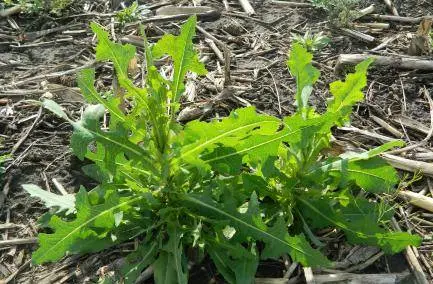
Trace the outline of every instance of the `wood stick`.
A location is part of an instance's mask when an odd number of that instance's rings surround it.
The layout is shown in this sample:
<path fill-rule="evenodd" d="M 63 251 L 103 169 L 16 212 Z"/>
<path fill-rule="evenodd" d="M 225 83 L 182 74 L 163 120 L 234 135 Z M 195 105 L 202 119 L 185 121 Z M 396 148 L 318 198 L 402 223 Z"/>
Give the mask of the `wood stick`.
<path fill-rule="evenodd" d="M 385 47 L 390 43 L 396 40 L 400 35 L 398 34 L 391 36 L 384 39 L 379 45 L 372 49 L 370 50 L 373 51 L 377 51 Z"/>
<path fill-rule="evenodd" d="M 361 271 L 373 264 L 375 262 L 385 254 L 383 253 L 385 252 L 381 251 L 366 260 L 356 265 L 352 266 L 347 269 L 345 269 L 345 272 L 349 272 L 348 273 L 356 271 Z"/>
<path fill-rule="evenodd" d="M 223 54 L 219 48 L 217 46 L 213 40 L 209 39 L 205 39 L 205 41 L 213 51 L 218 59 L 221 63 L 224 63 L 224 58 Z"/>
<path fill-rule="evenodd" d="M 406 259 L 409 264 L 410 268 L 415 276 L 418 283 L 419 284 L 428 284 L 428 282 L 425 274 L 416 256 L 415 255 L 413 250 L 411 246 L 408 246 L 405 251 L 405 255 Z M 396 231 L 402 231 L 398 223 L 394 217 L 392 217 L 391 222 L 392 228 Z"/>
<path fill-rule="evenodd" d="M 226 11 L 230 11 L 230 7 L 229 4 L 227 0 L 223 0 L 223 3 Z"/>
<path fill-rule="evenodd" d="M 349 127 L 339 127 L 338 129 L 340 130 L 352 132 L 360 134 L 371 138 L 380 140 L 386 142 L 395 141 L 396 139 L 387 136 L 361 129 L 351 126 Z"/>
<path fill-rule="evenodd" d="M 22 10 L 22 6 L 20 5 L 18 5 L 7 9 L 1 10 L 0 11 L 0 18 L 4 17 L 8 17 L 12 15 L 20 13 Z"/>
<path fill-rule="evenodd" d="M 433 198 L 431 198 L 421 194 L 405 190 L 407 191 L 402 191 L 398 192 L 398 196 L 410 203 L 410 204 L 424 209 L 428 211 L 433 212 Z"/>
<path fill-rule="evenodd" d="M 375 19 L 387 21 L 392 21 L 406 23 L 417 23 L 421 22 L 422 18 L 423 17 L 404 17 L 400 16 L 388 15 L 371 14 L 369 16 Z"/>
<path fill-rule="evenodd" d="M 143 271 L 137 279 L 135 283 L 143 283 L 147 280 L 151 278 L 153 276 L 154 270 L 152 266 L 149 266 Z"/>
<path fill-rule="evenodd" d="M 25 244 L 34 244 L 38 242 L 38 239 L 36 238 L 29 238 L 27 239 L 18 239 L 6 240 L 0 241 L 0 248 L 10 246 Z"/>
<path fill-rule="evenodd" d="M 120 38 L 120 41 L 123 43 L 127 43 L 131 44 L 135 46 L 144 48 L 144 38 L 140 36 L 134 35 L 127 35 Z"/>
<path fill-rule="evenodd" d="M 62 195 L 67 195 L 69 194 L 64 187 L 57 179 L 53 178 L 52 181 L 54 185 Z"/>
<path fill-rule="evenodd" d="M 392 134 L 396 137 L 398 138 L 402 138 L 404 136 L 403 133 L 402 133 L 391 125 L 389 124 L 385 121 L 380 118 L 373 115 L 370 115 L 371 118 L 378 124 L 386 130 Z"/>
<path fill-rule="evenodd" d="M 391 0 L 384 0 L 385 3 L 388 8 L 392 13 L 395 16 L 399 16 L 398 12 L 395 6 Z"/>
<path fill-rule="evenodd" d="M 0 230 L 6 229 L 10 229 L 14 228 L 19 227 L 19 225 L 12 223 L 7 223 L 5 224 L 0 224 Z"/>
<path fill-rule="evenodd" d="M 255 10 L 254 9 L 248 0 L 239 0 L 239 2 L 243 9 L 248 15 L 251 15 L 255 14 Z"/>
<path fill-rule="evenodd" d="M 292 262 L 290 266 L 288 267 L 286 273 L 285 271 L 284 278 L 286 279 L 290 279 L 291 276 L 298 266 L 300 264 L 297 262 Z"/>
<path fill-rule="evenodd" d="M 304 274 L 306 283 L 309 284 L 314 284 L 316 283 L 315 280 L 312 269 L 311 267 L 303 267 Z"/>
<path fill-rule="evenodd" d="M 288 280 L 287 278 L 255 278 L 254 283 L 255 284 L 287 284 Z"/>
<path fill-rule="evenodd" d="M 231 86 L 232 82 L 231 69 L 231 54 L 230 50 L 227 45 L 224 44 L 223 48 L 224 60 L 224 87 L 226 88 L 230 86 Z"/>
<path fill-rule="evenodd" d="M 423 92 L 425 96 L 429 103 L 430 109 L 430 121 L 431 121 L 430 125 L 431 125 L 428 133 L 426 137 L 421 141 L 405 147 L 388 152 L 388 154 L 393 154 L 407 152 L 411 150 L 418 149 L 426 145 L 429 141 L 433 135 L 433 100 L 431 99 L 429 91 L 424 87 Z"/>
<path fill-rule="evenodd" d="M 207 38 L 213 41 L 221 47 L 224 47 L 225 45 L 225 43 L 221 41 L 208 32 L 203 28 L 202 27 L 197 25 L 196 28 L 199 32 L 200 32 Z"/>
<path fill-rule="evenodd" d="M 393 155 L 387 154 L 382 154 L 382 157 L 389 163 L 396 168 L 403 170 L 405 170 L 411 172 L 421 172 L 425 175 L 429 176 L 433 176 L 433 164 L 425 162 L 412 160 Z"/>
<path fill-rule="evenodd" d="M 394 122 L 402 125 L 424 134 L 428 134 L 430 130 L 430 129 L 423 124 L 411 118 L 404 116 L 400 116 L 393 118 L 393 120 Z"/>
<path fill-rule="evenodd" d="M 357 15 L 354 20 L 358 19 L 374 12 L 376 7 L 375 6 L 374 4 L 371 5 L 359 11 Z"/>
<path fill-rule="evenodd" d="M 365 34 L 361 32 L 345 28 L 342 28 L 343 33 L 354 38 L 364 42 L 371 43 L 375 41 L 376 39 L 372 36 Z"/>
<path fill-rule="evenodd" d="M 379 29 L 388 29 L 390 28 L 390 24 L 388 23 L 364 23 L 360 24 L 355 24 L 355 27 L 358 28 L 362 28 Z"/>
<path fill-rule="evenodd" d="M 433 60 L 428 60 L 422 59 L 415 57 L 391 56 L 380 56 L 365 54 L 341 54 L 338 59 L 335 67 L 335 71 L 340 72 L 345 65 L 354 65 L 359 63 L 371 57 L 375 59 L 372 65 L 381 66 L 388 66 L 394 68 L 404 69 L 427 70 L 433 70 Z"/>
<path fill-rule="evenodd" d="M 33 259 L 30 259 L 27 261 L 14 272 L 7 277 L 4 281 L 4 284 L 7 284 L 11 282 L 16 276 L 17 275 L 25 269 L 31 264 L 32 260 Z"/>
<path fill-rule="evenodd" d="M 408 247 L 405 254 L 406 258 L 412 269 L 417 280 L 418 284 L 428 284 L 430 283 L 427 279 L 425 274 L 414 252 L 413 251 L 412 247 Z"/>
<path fill-rule="evenodd" d="M 300 2 L 281 1 L 278 0 L 272 0 L 271 3 L 274 4 L 283 5 L 287 7 L 300 8 L 313 8 L 314 6 L 314 5 L 310 3 Z"/>
<path fill-rule="evenodd" d="M 12 148 L 11 152 L 11 155 L 15 153 L 24 142 L 33 130 L 38 123 L 42 116 L 43 110 L 43 109 L 44 108 L 40 107 L 37 115 L 31 126 L 27 129 L 25 133 Z"/>
<path fill-rule="evenodd" d="M 323 283 L 337 283 L 335 282 L 344 283 L 365 283 L 363 284 L 370 283 L 399 283 L 403 280 L 410 275 L 407 271 L 402 273 L 398 273 L 364 274 L 342 273 L 336 273 L 319 275 L 315 275 L 314 283 L 318 284 Z"/>
<path fill-rule="evenodd" d="M 424 152 L 420 153 L 417 153 L 413 154 L 413 157 L 418 160 L 431 161 L 433 161 L 433 152 Z"/>
<path fill-rule="evenodd" d="M 167 16 L 172 15 L 170 16 L 179 15 L 185 15 L 185 14 L 190 16 L 192 15 L 196 15 L 213 13 L 217 13 L 219 12 L 211 7 L 203 6 L 186 6 L 182 7 L 174 6 L 169 5 L 171 6 L 166 6 L 159 8 L 155 11 L 155 15 L 158 16 Z"/>
<path fill-rule="evenodd" d="M 204 12 L 193 12 L 195 11 L 186 12 L 185 10 L 183 14 L 167 15 L 158 15 L 140 20 L 139 22 L 128 23 L 125 27 L 133 27 L 143 23 L 157 23 L 170 22 L 180 20 L 185 20 L 191 16 L 192 15 L 197 15 L 197 19 L 201 21 L 214 21 L 220 18 L 221 14 L 221 12 L 217 10 L 213 9 L 212 10 L 208 10 Z"/>

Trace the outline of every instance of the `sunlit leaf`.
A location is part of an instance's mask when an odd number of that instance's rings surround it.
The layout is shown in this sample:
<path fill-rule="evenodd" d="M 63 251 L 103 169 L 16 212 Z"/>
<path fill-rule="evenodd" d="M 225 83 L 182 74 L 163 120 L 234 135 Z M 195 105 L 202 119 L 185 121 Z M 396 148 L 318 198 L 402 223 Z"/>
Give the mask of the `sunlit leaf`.
<path fill-rule="evenodd" d="M 42 203 L 43 201 L 46 207 L 57 207 L 59 212 L 66 211 L 66 214 L 72 214 L 75 210 L 75 194 L 60 195 L 52 193 L 37 186 L 32 184 L 23 184 L 22 187 L 32 196 L 41 199 Z"/>
<path fill-rule="evenodd" d="M 333 202 L 333 198 L 329 196 L 321 197 L 308 194 L 297 198 L 301 204 L 301 211 L 303 215 L 307 217 L 314 228 L 322 228 L 330 226 L 335 226 L 344 231 L 348 241 L 354 244 L 361 244 L 378 246 L 388 253 L 395 253 L 399 252 L 410 245 L 419 246 L 422 239 L 418 236 L 400 232 L 394 233 L 384 229 L 378 226 L 385 220 L 384 216 L 393 211 L 387 205 L 371 204 L 368 200 L 351 196 L 346 206 Z"/>
<path fill-rule="evenodd" d="M 356 72 L 347 75 L 345 81 L 337 81 L 330 84 L 330 91 L 333 95 L 333 99 L 329 102 L 327 111 L 333 113 L 338 114 L 339 117 L 338 124 L 340 126 L 349 120 L 352 108 L 355 104 L 363 100 L 364 96 L 362 90 L 367 84 L 367 70 L 374 60 L 371 58 L 359 63 L 356 67 Z"/>
<path fill-rule="evenodd" d="M 192 40 L 195 35 L 196 16 L 192 16 L 188 20 L 182 27 L 181 30 L 180 35 L 176 36 L 169 34 L 164 35 L 162 39 L 154 46 L 152 52 L 155 59 L 160 58 L 162 55 L 167 54 L 171 56 L 174 64 L 173 80 L 171 89 L 173 94 L 173 99 L 176 103 L 182 94 L 185 88 L 183 81 L 187 72 L 190 71 L 203 76 L 206 72 L 203 64 L 198 59 L 198 57 L 194 50 Z"/>

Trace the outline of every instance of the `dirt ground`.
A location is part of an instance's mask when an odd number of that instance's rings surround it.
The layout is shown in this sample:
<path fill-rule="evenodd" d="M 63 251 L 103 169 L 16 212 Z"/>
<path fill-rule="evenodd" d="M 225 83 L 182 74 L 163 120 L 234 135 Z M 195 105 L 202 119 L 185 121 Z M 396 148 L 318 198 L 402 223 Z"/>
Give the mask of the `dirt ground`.
<path fill-rule="evenodd" d="M 91 255 L 67 257 L 58 263 L 41 266 L 31 266 L 31 252 L 36 249 L 35 238 L 39 230 L 37 220 L 47 210 L 38 200 L 28 197 L 21 184 L 32 183 L 58 194 L 58 183 L 70 193 L 76 192 L 81 184 L 90 188 L 94 184 L 81 171 L 83 163 L 73 156 L 69 148 L 71 128 L 67 123 L 44 110 L 34 103 L 44 97 L 52 98 L 63 106 L 72 117 L 79 117 L 84 105 L 84 101 L 75 82 L 76 70 L 93 62 L 95 39 L 89 28 L 89 22 L 95 21 L 109 28 L 114 15 L 108 1 L 89 1 L 77 0 L 59 16 L 47 14 L 30 15 L 23 13 L 0 19 L 0 138 L 3 142 L 0 153 L 13 153 L 5 165 L 7 171 L 0 183 L 0 278 L 6 283 L 96 283 L 101 268 L 112 264 L 124 254 L 126 249 L 122 247 Z M 227 45 L 231 54 L 231 76 L 233 93 L 228 98 L 218 102 L 202 119 L 225 115 L 234 108 L 253 104 L 258 110 L 281 117 L 294 112 L 293 98 L 295 86 L 285 64 L 291 43 L 291 33 L 303 34 L 308 30 L 315 32 L 322 31 L 332 40 L 327 47 L 315 53 L 314 64 L 323 73 L 310 100 L 318 110 L 325 109 L 329 83 L 344 77 L 333 70 L 340 54 L 406 55 L 412 37 L 418 29 L 418 24 L 392 21 L 379 21 L 391 24 L 387 29 L 365 31 L 375 38 L 374 42 L 367 43 L 351 37 L 330 23 L 323 9 L 305 7 L 299 8 L 269 0 L 251 0 L 256 14 L 247 16 L 237 0 L 228 1 L 228 12 L 221 0 L 183 1 L 142 1 L 153 11 L 160 5 L 196 5 L 209 6 L 221 12 L 220 19 L 199 23 L 200 27 Z M 426 97 L 433 92 L 433 70 L 403 70 L 391 65 L 374 67 L 369 73 L 365 101 L 357 106 L 351 127 L 335 130 L 335 137 L 344 144 L 368 149 L 389 139 L 402 138 L 411 146 L 424 141 L 418 148 L 394 155 L 431 166 L 433 159 L 430 136 L 432 110 Z M 398 275 L 401 283 L 415 283 L 417 273 L 432 281 L 433 277 L 433 213 L 396 199 L 397 213 L 395 217 L 401 229 L 422 235 L 425 240 L 418 249 L 410 248 L 400 255 L 386 256 L 376 249 L 348 245 L 340 238 L 327 238 L 327 247 L 336 262 L 341 264 L 335 270 L 363 274 L 385 273 L 389 275 Z M 223 87 L 224 67 L 206 41 L 203 32 L 197 32 L 196 44 L 209 72 L 205 78 L 191 78 L 195 90 L 184 102 L 184 107 L 194 108 L 218 95 Z M 399 16 L 414 17 L 433 15 L 433 0 L 394 0 Z M 407 188 L 433 198 L 433 180 L 419 167 L 406 168 L 400 175 L 408 180 L 416 176 L 417 180 Z M 190 283 L 223 283 L 212 263 L 207 259 L 203 263 L 191 265 Z M 288 265 L 282 260 L 262 262 L 257 273 L 257 278 L 283 278 Z M 146 35 L 154 42 L 167 32 L 177 33 L 180 21 L 146 23 Z M 97 67 L 97 88 L 102 89 L 110 88 L 112 81 L 112 67 L 100 63 Z M 117 24 L 113 30 L 118 41 L 127 35 L 138 35 L 136 25 L 128 24 L 122 28 Z M 359 10 L 375 3 L 376 13 L 386 15 L 390 13 L 383 1 L 362 0 L 358 5 Z M 304 269 L 297 265 L 288 283 L 304 283 Z M 390 37 L 397 37 L 384 47 L 376 51 L 370 51 Z M 356 20 L 357 24 L 375 22 L 368 17 Z M 312 271 L 316 274 L 336 273 L 334 270 Z M 417 263 L 422 270 L 414 273 Z M 392 132 L 383 122 L 397 130 Z M 425 56 L 425 60 L 433 60 L 433 56 Z M 17 242 L 2 244 L 9 239 Z M 52 31 L 44 35 L 40 31 Z"/>

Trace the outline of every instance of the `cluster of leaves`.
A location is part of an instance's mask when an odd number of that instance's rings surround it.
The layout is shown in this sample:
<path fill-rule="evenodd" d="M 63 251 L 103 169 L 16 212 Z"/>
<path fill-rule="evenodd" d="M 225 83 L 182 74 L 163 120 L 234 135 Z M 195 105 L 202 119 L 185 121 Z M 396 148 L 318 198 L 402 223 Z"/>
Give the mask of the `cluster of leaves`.
<path fill-rule="evenodd" d="M 339 27 L 343 26 L 344 27 L 349 26 L 358 14 L 356 7 L 360 0 L 311 0 L 312 4 L 327 11 L 328 13 L 328 17 L 331 23 Z"/>
<path fill-rule="evenodd" d="M 291 34 L 291 38 L 293 43 L 298 43 L 302 45 L 309 52 L 315 52 L 320 50 L 327 46 L 330 42 L 330 41 L 329 37 L 328 37 L 321 32 L 317 33 L 312 33 L 309 29 L 303 36 L 298 34 L 292 33 Z"/>
<path fill-rule="evenodd" d="M 334 157 L 324 151 L 330 146 L 331 127 L 348 122 L 354 104 L 363 99 L 362 90 L 366 84 L 366 72 L 371 61 L 362 62 L 345 80 L 332 83 L 329 89 L 333 95 L 325 114 L 317 114 L 307 101 L 320 74 L 311 64 L 312 56 L 299 44 L 293 45 L 287 64 L 297 83 L 296 100 L 298 108 L 296 113 L 281 120 L 275 117 L 257 113 L 253 107 L 234 110 L 228 117 L 210 122 L 193 121 L 181 126 L 176 120 L 180 98 L 185 89 L 184 80 L 187 71 L 205 75 L 206 71 L 194 50 L 192 40 L 195 34 L 196 17 L 191 17 L 181 28 L 180 36 L 166 35 L 152 47 L 145 41 L 146 84 L 144 88 L 136 87 L 128 77 L 128 63 L 136 55 L 135 47 L 111 42 L 107 33 L 97 24 L 90 25 L 97 36 L 96 60 L 113 62 L 120 85 L 130 106 L 125 110 L 119 107 L 121 100 L 111 93 L 98 93 L 94 86 L 95 70 L 87 69 L 79 73 L 78 84 L 89 104 L 79 121 L 72 121 L 55 101 L 45 100 L 44 106 L 73 125 L 74 131 L 71 140 L 72 151 L 81 159 L 93 161 L 82 169 L 100 184 L 89 192 L 82 187 L 76 195 L 65 198 L 40 196 L 41 189 L 31 185 L 24 186 L 29 192 L 44 199 L 48 206 L 58 206 L 48 222 L 50 232 L 39 234 L 39 249 L 33 253 L 33 261 L 38 264 L 58 260 L 66 254 L 97 252 L 132 239 L 138 242 L 138 248 L 125 258 L 124 265 L 112 280 L 133 283 L 142 270 L 152 264 L 156 283 L 188 283 L 188 260 L 198 262 L 206 255 L 210 257 L 225 280 L 230 283 L 252 283 L 260 259 L 278 258 L 286 253 L 295 261 L 307 266 L 328 266 L 331 262 L 319 251 L 322 244 L 312 233 L 316 229 L 333 227 L 342 231 L 350 243 L 376 245 L 388 253 L 399 252 L 408 245 L 419 245 L 421 238 L 405 233 L 393 233 L 387 227 L 393 209 L 384 202 L 370 202 L 369 193 L 390 193 L 398 181 L 397 172 L 378 157 L 380 153 L 401 143 L 389 143 L 364 153 L 346 153 Z M 166 55 L 170 56 L 174 65 L 171 79 L 164 78 L 152 62 Z M 109 128 L 101 129 L 100 120 L 109 112 Z"/>
<path fill-rule="evenodd" d="M 134 1 L 129 7 L 127 7 L 116 13 L 116 18 L 121 24 L 125 24 L 139 19 L 138 2 Z"/>
<path fill-rule="evenodd" d="M 62 10 L 63 10 L 72 3 L 73 0 L 4 0 L 4 3 L 8 6 L 12 6 L 19 5 L 23 7 L 24 11 L 31 13 L 50 12 L 56 14 L 60 14 Z"/>

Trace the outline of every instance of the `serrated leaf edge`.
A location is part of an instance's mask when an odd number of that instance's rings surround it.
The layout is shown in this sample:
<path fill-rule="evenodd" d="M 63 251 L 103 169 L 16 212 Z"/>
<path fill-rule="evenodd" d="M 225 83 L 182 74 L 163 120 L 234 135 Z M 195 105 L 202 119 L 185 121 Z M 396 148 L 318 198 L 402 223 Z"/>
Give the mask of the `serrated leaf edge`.
<path fill-rule="evenodd" d="M 32 260 L 36 263 L 39 264 L 43 262 L 43 256 L 48 254 L 52 251 L 56 249 L 59 243 L 61 243 L 72 236 L 72 235 L 86 226 L 98 218 L 119 208 L 125 205 L 136 202 L 145 198 L 144 196 L 139 196 L 137 197 L 118 204 L 117 205 L 106 210 L 101 211 L 100 213 L 87 220 L 75 228 L 71 231 L 65 236 L 57 242 L 57 244 L 53 246 L 48 249 L 39 257 L 38 256 L 39 261 L 35 259 Z"/>
<path fill-rule="evenodd" d="M 246 226 L 255 231 L 259 231 L 261 234 L 265 234 L 268 237 L 280 243 L 290 247 L 295 250 L 307 256 L 309 256 L 309 254 L 285 241 L 277 237 L 250 224 L 220 209 L 205 203 L 193 197 L 185 195 L 185 199 L 214 211 L 231 219 Z"/>

